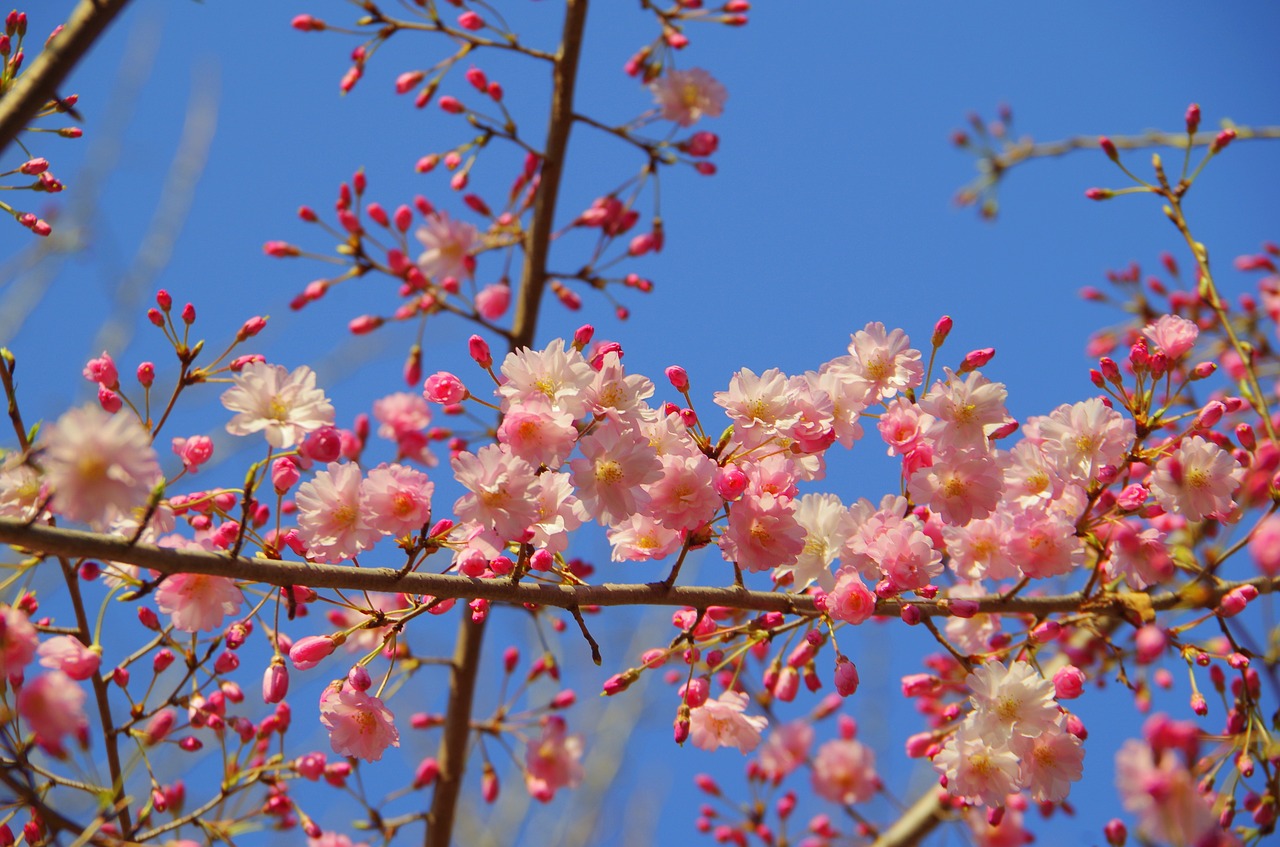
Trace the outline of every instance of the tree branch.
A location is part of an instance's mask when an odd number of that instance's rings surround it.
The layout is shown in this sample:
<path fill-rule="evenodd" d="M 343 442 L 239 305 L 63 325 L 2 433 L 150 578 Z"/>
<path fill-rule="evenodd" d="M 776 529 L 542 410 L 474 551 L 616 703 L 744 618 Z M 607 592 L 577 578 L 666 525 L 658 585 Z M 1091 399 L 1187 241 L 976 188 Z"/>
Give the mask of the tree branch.
<path fill-rule="evenodd" d="M 12 87 L 0 100 L 0 152 L 1 154 L 47 102 L 56 97 L 57 88 L 116 16 L 123 10 L 130 0 L 81 0 L 62 30 L 17 79 Z"/>
<path fill-rule="evenodd" d="M 402 574 L 395 568 L 369 568 L 240 557 L 200 550 L 161 548 L 144 544 L 130 544 L 127 539 L 0 518 L 0 541 L 38 553 L 132 564 L 165 574 L 198 573 L 272 585 L 408 593 L 515 604 L 532 604 L 570 609 L 574 606 L 664 606 L 701 608 L 722 606 L 743 610 L 802 615 L 817 615 L 811 596 L 748 590 L 738 587 L 670 586 L 661 583 L 574 585 L 473 578 L 443 574 L 419 573 Z M 1031 596 L 994 594 L 975 599 L 978 613 L 1045 615 L 1079 610 L 1103 617 L 1126 618 L 1147 607 L 1156 612 L 1178 608 L 1213 609 L 1230 590 L 1248 584 L 1265 594 L 1280 590 L 1280 577 L 1259 576 L 1248 580 L 1189 585 L 1159 593 L 1119 592 L 1085 598 L 1080 592 L 1058 595 Z M 934 617 L 953 615 L 949 600 L 878 599 L 875 614 L 884 617 L 899 616 L 904 606 L 915 606 L 921 614 Z"/>

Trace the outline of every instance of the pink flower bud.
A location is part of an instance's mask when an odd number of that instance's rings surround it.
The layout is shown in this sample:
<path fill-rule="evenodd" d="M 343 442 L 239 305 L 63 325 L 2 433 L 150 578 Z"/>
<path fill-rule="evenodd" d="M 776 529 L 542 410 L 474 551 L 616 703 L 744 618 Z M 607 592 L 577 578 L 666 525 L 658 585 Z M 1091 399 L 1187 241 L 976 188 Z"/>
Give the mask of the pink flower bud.
<path fill-rule="evenodd" d="M 427 400 L 441 404 L 454 404 L 459 403 L 469 397 L 469 393 L 460 379 L 451 373 L 441 371 L 427 378 L 424 386 L 423 393 Z"/>
<path fill-rule="evenodd" d="M 341 454 L 342 448 L 342 440 L 340 432 L 336 428 L 329 426 L 325 426 L 308 434 L 299 448 L 302 455 L 316 462 L 327 463 L 337 460 Z"/>
<path fill-rule="evenodd" d="M 844 697 L 852 696 L 858 688 L 860 680 L 855 664 L 844 656 L 840 656 L 837 662 L 835 673 L 835 684 L 837 692 Z"/>
<path fill-rule="evenodd" d="M 294 17 L 291 22 L 291 26 L 299 31 L 308 32 L 321 31 L 325 30 L 326 25 L 323 21 L 308 14 L 301 14 Z"/>
<path fill-rule="evenodd" d="M 105 350 L 100 357 L 89 360 L 82 372 L 86 379 L 109 389 L 117 389 L 119 384 L 119 377 L 117 369 L 111 356 Z"/>
<path fill-rule="evenodd" d="M 451 114 L 457 114 L 465 111 L 465 106 L 455 97 L 446 95 L 441 97 L 438 103 L 439 107 L 444 111 Z"/>
<path fill-rule="evenodd" d="M 357 691 L 368 691 L 372 684 L 372 679 L 366 668 L 362 665 L 357 664 L 351 668 L 347 676 L 348 683 Z"/>
<path fill-rule="evenodd" d="M 900 614 L 901 618 L 906 624 L 914 626 L 920 623 L 923 616 L 918 606 L 909 604 L 903 606 Z"/>
<path fill-rule="evenodd" d="M 993 358 L 995 354 L 994 348 L 982 348 L 970 352 L 964 357 L 959 370 L 960 373 L 966 373 L 982 367 L 989 363 Z"/>
<path fill-rule="evenodd" d="M 273 486 L 278 494 L 284 494 L 296 484 L 301 476 L 296 463 L 289 457 L 276 458 L 272 465 L 271 475 Z"/>
<path fill-rule="evenodd" d="M 485 339 L 478 335 L 472 335 L 469 340 L 468 345 L 470 355 L 476 363 L 487 370 L 492 367 L 493 361 L 489 345 Z"/>
<path fill-rule="evenodd" d="M 295 642 L 289 652 L 289 657 L 296 669 L 305 670 L 315 667 L 319 662 L 331 654 L 335 648 L 333 640 L 327 636 L 306 636 Z"/>
<path fill-rule="evenodd" d="M 270 704 L 275 704 L 281 702 L 287 694 L 289 683 L 289 678 L 287 666 L 279 657 L 275 657 L 264 673 L 262 689 L 263 702 Z"/>
<path fill-rule="evenodd" d="M 1107 136 L 1101 136 L 1098 140 L 1099 146 L 1107 157 L 1114 161 L 1118 161 L 1118 152 L 1113 142 Z"/>
<path fill-rule="evenodd" d="M 431 784 L 436 780 L 439 774 L 440 770 L 437 760 L 433 757 L 426 757 L 419 765 L 416 769 L 412 785 L 415 789 L 419 789 Z"/>
<path fill-rule="evenodd" d="M 237 340 L 242 341 L 246 340 L 259 334 L 266 325 L 267 318 L 260 316 L 255 316 L 245 321 L 237 334 Z"/>
<path fill-rule="evenodd" d="M 706 677 L 694 677 L 684 686 L 679 691 L 685 703 L 691 708 L 697 708 L 703 705 L 709 698 L 710 683 Z"/>
<path fill-rule="evenodd" d="M 688 392 L 690 385 L 688 375 L 684 368 L 673 365 L 666 369 L 665 374 L 675 390 L 683 394 Z"/>
<path fill-rule="evenodd" d="M 1223 597 L 1216 612 L 1222 617 L 1231 617 L 1244 610 L 1248 603 L 1258 596 L 1258 591 L 1255 586 L 1247 584 L 1233 589 Z"/>
<path fill-rule="evenodd" d="M 482 17 L 477 13 L 473 11 L 466 11 L 459 15 L 457 21 L 459 26 L 464 29 L 471 31 L 477 31 L 484 28 L 485 23 Z"/>
<path fill-rule="evenodd" d="M 143 730 L 143 742 L 148 746 L 153 746 L 166 738 L 172 730 L 176 722 L 176 713 L 171 709 L 163 709 L 152 716 Z"/>
<path fill-rule="evenodd" d="M 1201 111 L 1198 104 L 1193 103 L 1188 106 L 1185 115 L 1185 121 L 1188 134 L 1194 134 L 1198 129 L 1201 119 Z"/>
<path fill-rule="evenodd" d="M 1215 138 L 1211 145 L 1210 151 L 1212 155 L 1220 152 L 1228 146 L 1237 136 L 1236 130 L 1229 128 L 1221 131 Z"/>
<path fill-rule="evenodd" d="M 729 465 L 717 469 L 713 484 L 718 495 L 728 502 L 738 499 L 745 490 L 749 480 L 745 473 L 735 465 Z"/>
<path fill-rule="evenodd" d="M 953 327 L 953 320 L 948 316 L 943 316 L 936 322 L 931 338 L 931 343 L 933 347 L 940 347 L 945 341 Z"/>
<path fill-rule="evenodd" d="M 589 324 L 584 324 L 574 331 L 573 346 L 580 351 L 584 349 L 591 341 L 594 335 L 594 327 Z"/>
<path fill-rule="evenodd" d="M 500 787 L 498 778 L 496 772 L 490 764 L 485 763 L 482 776 L 482 797 L 485 802 L 491 804 L 495 802 L 499 795 Z"/>
<path fill-rule="evenodd" d="M 1114 194 L 1111 190 L 1094 187 L 1086 190 L 1085 195 L 1087 199 L 1098 201 L 1110 199 Z"/>
<path fill-rule="evenodd" d="M 395 92 L 398 94 L 403 94 L 414 88 L 424 79 L 425 74 L 422 70 L 401 73 L 395 80 Z"/>
<path fill-rule="evenodd" d="M 122 408 L 123 402 L 119 394 L 103 386 L 99 386 L 98 393 L 98 400 L 101 407 L 106 411 L 113 414 L 117 412 Z"/>
<path fill-rule="evenodd" d="M 1142 627 L 1135 633 L 1134 640 L 1137 661 L 1142 664 L 1150 663 L 1159 657 L 1163 652 L 1167 644 L 1167 637 L 1163 629 L 1153 624 L 1149 624 Z"/>
<path fill-rule="evenodd" d="M 1053 681 L 1056 699 L 1065 700 L 1078 698 L 1083 692 L 1083 685 L 1086 680 L 1084 672 L 1073 665 L 1065 665 L 1054 674 Z"/>

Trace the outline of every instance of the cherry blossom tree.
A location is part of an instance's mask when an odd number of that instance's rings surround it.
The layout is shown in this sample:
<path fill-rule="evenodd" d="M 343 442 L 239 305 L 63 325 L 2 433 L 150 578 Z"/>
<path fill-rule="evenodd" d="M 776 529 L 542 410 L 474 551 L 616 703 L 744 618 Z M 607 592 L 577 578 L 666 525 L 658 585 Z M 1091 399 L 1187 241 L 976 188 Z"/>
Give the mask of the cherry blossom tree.
<path fill-rule="evenodd" d="M 999 182 L 1025 161 L 1090 148 L 1119 186 L 1084 191 L 1094 201 L 1156 201 L 1182 247 L 1153 278 L 1125 270 L 1088 296 L 1124 309 L 1123 323 L 1091 339 L 1093 397 L 1015 421 L 994 349 L 951 350 L 952 318 L 932 315 L 910 330 L 864 321 L 842 349 L 817 352 L 804 373 L 742 368 L 713 386 L 696 385 L 678 362 L 659 376 L 629 371 L 622 345 L 598 338 L 586 315 L 652 289 L 642 260 L 665 247 L 659 185 L 713 176 L 719 139 L 709 128 L 729 95 L 712 70 L 687 66 L 701 26 L 746 26 L 750 3 L 640 2 L 653 27 L 619 63 L 622 83 L 647 89 L 652 106 L 622 124 L 580 113 L 575 101 L 589 0 L 564 0 L 558 38 L 539 43 L 485 3 L 362 3 L 342 21 L 299 14 L 291 27 L 312 36 L 355 35 L 342 93 L 381 80 L 455 134 L 415 164 L 442 179 L 434 198 L 372 184 L 361 169 L 340 184 L 332 213 L 299 208 L 305 239 L 266 241 L 266 256 L 326 269 L 288 303 L 301 314 L 339 287 L 363 286 L 367 311 L 349 317 L 349 333 L 395 335 L 403 390 L 340 409 L 311 365 L 270 361 L 254 348 L 273 326 L 251 303 L 231 329 L 206 328 L 198 309 L 160 289 L 143 313 L 172 362 L 119 363 L 110 349 L 83 365 L 97 401 L 34 421 L 19 378 L 35 365 L 22 350 L 0 350 L 0 373 L 11 431 L 0 466 L 0 531 L 9 570 L 0 604 L 0 843 L 236 843 L 258 831 L 317 844 L 452 842 L 464 794 L 492 804 L 515 794 L 546 804 L 588 788 L 584 755 L 608 733 L 577 723 L 589 657 L 609 671 L 599 693 L 624 702 L 655 678 L 671 690 L 644 707 L 670 712 L 672 757 L 688 745 L 745 761 L 743 780 L 682 776 L 708 799 L 694 827 L 716 844 L 917 844 L 940 826 L 963 827 L 977 844 L 1023 844 L 1053 816 L 1076 813 L 1071 790 L 1087 768 L 1110 771 L 1129 819 L 1092 822 L 1108 843 L 1254 844 L 1273 834 L 1280 796 L 1275 629 L 1269 595 L 1280 585 L 1280 445 L 1274 411 L 1280 288 L 1275 244 L 1234 262 L 1255 289 L 1231 299 L 1183 204 L 1236 142 L 1280 136 L 1274 127 L 1204 129 L 1199 105 L 1187 108 L 1180 131 L 1038 144 L 1011 137 L 1008 113 L 955 136 L 980 162 L 979 177 L 959 198 L 994 216 Z M 17 158 L 8 188 L 61 192 L 44 150 L 13 149 L 23 128 L 79 136 L 64 78 L 125 4 L 87 0 L 38 50 L 28 39 L 28 15 L 10 13 L 0 43 L 0 151 Z M 859 731 L 860 656 L 847 648 L 860 627 L 925 634 L 935 648 L 918 667 L 899 668 L 901 698 L 920 714 L 904 753 L 927 778 L 923 790 L 889 783 L 883 762 L 904 755 Z M 635 173 L 576 210 L 559 197 L 574 132 L 598 132 L 635 164 Z M 1185 669 L 1191 691 L 1180 713 L 1157 712 L 1116 750 L 1094 742 L 1073 701 L 1104 696 L 1140 712 L 1173 683 L 1173 668 Z M 885 450 L 901 472 L 891 491 L 828 491 L 826 468 L 852 449 Z M 663 619 L 632 655 L 596 640 L 622 605 Z M 436 370 L 422 342 L 439 325 L 466 325 L 466 369 Z M 550 81 L 546 101 L 510 103 L 502 80 L 538 72 Z M 219 400 L 215 418 L 189 430 L 176 412 L 201 393 Z M 0 205 L 37 239 L 57 226 L 18 205 Z M 411 38 L 421 66 L 391 66 L 378 54 Z M 505 618 L 531 624 L 496 655 L 492 630 Z M 666 577 L 644 582 L 626 576 L 626 562 L 658 563 Z M 601 532 L 612 562 L 587 562 L 580 548 Z M 715 576 L 690 576 L 686 564 L 716 560 Z M 244 446 L 226 462 L 214 434 Z M 486 676 L 498 693 L 476 698 Z"/>

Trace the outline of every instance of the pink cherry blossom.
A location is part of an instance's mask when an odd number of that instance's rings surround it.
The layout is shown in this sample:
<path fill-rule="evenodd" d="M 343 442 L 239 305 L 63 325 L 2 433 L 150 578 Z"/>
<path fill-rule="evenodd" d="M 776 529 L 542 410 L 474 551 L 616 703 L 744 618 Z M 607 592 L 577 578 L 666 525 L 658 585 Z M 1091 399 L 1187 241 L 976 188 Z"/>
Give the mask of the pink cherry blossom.
<path fill-rule="evenodd" d="M 34 517 L 37 510 L 43 502 L 44 485 L 40 475 L 33 466 L 25 462 L 22 455 L 16 452 L 11 452 L 0 459 L 0 517 L 14 518 L 20 520 L 28 520 Z"/>
<path fill-rule="evenodd" d="M 470 492 L 457 500 L 454 505 L 455 514 L 463 520 L 474 521 L 494 530 L 504 539 L 519 539 L 537 518 L 536 505 L 530 500 L 535 484 L 535 469 L 526 461 L 505 451 L 496 443 L 481 448 L 475 455 L 464 451 L 453 458 L 452 465 L 456 479 Z"/>
<path fill-rule="evenodd" d="M 38 634 L 25 612 L 13 606 L 0 606 L 0 681 L 21 672 L 35 657 L 38 647 Z"/>
<path fill-rule="evenodd" d="M 497 439 L 513 454 L 525 460 L 535 467 L 543 465 L 549 468 L 558 468 L 572 451 L 578 437 L 573 418 L 569 413 L 552 408 L 548 401 L 540 396 L 519 402 L 514 402 L 509 406 L 497 431 Z"/>
<path fill-rule="evenodd" d="M 88 695 L 70 676 L 56 669 L 25 682 L 17 697 L 18 712 L 35 734 L 36 741 L 42 748 L 59 753 L 63 748 L 63 739 L 68 735 L 78 734 L 87 730 L 88 721 L 83 707 Z"/>
<path fill-rule="evenodd" d="M 359 485 L 359 509 L 368 527 L 389 536 L 400 537 L 419 532 L 431 517 L 431 498 L 435 487 L 423 472 L 398 464 L 384 465 L 373 468 Z"/>
<path fill-rule="evenodd" d="M 525 781 L 530 795 L 541 802 L 549 802 L 559 788 L 575 788 L 582 780 L 584 771 L 580 761 L 583 753 L 583 744 L 580 736 L 567 734 L 565 722 L 558 716 L 549 716 L 543 719 L 542 734 L 540 738 L 530 739 L 526 756 Z"/>
<path fill-rule="evenodd" d="M 569 473 L 544 472 L 535 477 L 533 499 L 536 510 L 535 522 L 530 526 L 533 532 L 532 545 L 552 553 L 559 553 L 567 549 L 571 532 L 590 520 L 590 516 L 581 501 L 574 494 Z"/>
<path fill-rule="evenodd" d="M 392 714 L 379 698 L 357 690 L 349 685 L 337 684 L 326 687 L 320 698 L 320 720 L 329 732 L 332 749 L 340 755 L 357 757 L 366 761 L 379 761 L 388 746 L 400 747 L 399 734 Z"/>
<path fill-rule="evenodd" d="M 987 434 L 1005 422 L 1008 416 L 1005 406 L 1007 391 L 1002 384 L 992 382 L 975 371 L 961 377 L 948 371 L 946 380 L 937 382 L 919 402 L 919 408 L 932 418 L 926 432 L 934 442 L 936 450 L 987 449 Z"/>
<path fill-rule="evenodd" d="M 237 413 L 225 427 L 231 435 L 245 435 L 262 431 L 269 445 L 276 448 L 288 448 L 299 444 L 307 434 L 334 423 L 334 410 L 323 391 L 316 387 L 316 376 L 308 366 L 301 366 L 290 372 L 280 365 L 269 365 L 264 362 L 250 362 L 233 376 L 234 386 L 223 393 L 221 400 L 224 407 Z"/>
<path fill-rule="evenodd" d="M 656 482 L 662 477 L 662 465 L 647 438 L 635 429 L 610 416 L 597 423 L 596 427 L 578 443 L 583 457 L 571 461 L 569 465 L 578 494 L 588 511 L 602 524 L 618 523 L 647 507 L 650 496 L 643 486 Z"/>
<path fill-rule="evenodd" d="M 53 509 L 66 517 L 101 528 L 112 520 L 145 505 L 153 488 L 162 478 L 157 458 L 146 429 L 129 414 L 111 415 L 94 406 L 86 406 L 66 413 L 44 431 L 41 464 L 45 478 L 53 493 Z"/>
<path fill-rule="evenodd" d="M 649 497 L 648 511 L 666 526 L 676 530 L 691 530 L 711 521 L 723 503 L 713 486 L 718 466 L 701 452 L 673 453 L 660 456 L 662 477 L 646 486 Z"/>
<path fill-rule="evenodd" d="M 381 537 L 379 530 L 370 526 L 361 507 L 361 474 L 357 465 L 330 463 L 326 470 L 318 472 L 313 479 L 300 485 L 296 495 L 298 531 L 311 556 L 322 562 L 335 562 L 354 557 L 364 550 L 371 548 Z"/>
<path fill-rule="evenodd" d="M 744 754 L 754 750 L 761 742 L 761 734 L 769 721 L 763 716 L 749 716 L 744 713 L 749 700 L 746 694 L 728 690 L 715 699 L 710 699 L 690 712 L 690 738 L 695 746 L 705 750 L 714 750 L 722 746 L 734 746 Z"/>
<path fill-rule="evenodd" d="M 1216 826 L 1217 818 L 1213 811 L 1211 797 L 1198 791 L 1197 780 L 1178 756 L 1169 751 L 1157 757 L 1148 743 L 1132 739 L 1127 741 L 1116 754 L 1116 784 L 1124 808 L 1138 817 L 1138 830 L 1143 838 L 1180 847 L 1195 845 Z"/>
<path fill-rule="evenodd" d="M 664 119 L 673 121 L 684 128 L 690 126 L 704 116 L 719 117 L 722 113 L 728 94 L 726 88 L 702 68 L 693 68 L 685 71 L 672 70 L 654 80 L 649 86 Z"/>
<path fill-rule="evenodd" d="M 1000 466 L 991 456 L 979 450 L 952 451 L 935 457 L 932 466 L 918 470 L 909 478 L 908 491 L 915 502 L 926 505 L 947 523 L 956 526 L 964 526 L 974 519 L 988 517 L 998 505 L 1003 488 L 1003 475 Z"/>
<path fill-rule="evenodd" d="M 608 533 L 608 539 L 612 549 L 612 561 L 640 561 L 664 558 L 679 549 L 682 542 L 682 536 L 680 532 L 651 517 L 644 515 L 633 515 L 626 520 L 613 526 Z"/>
<path fill-rule="evenodd" d="M 833 588 L 827 596 L 827 611 L 833 618 L 855 625 L 865 621 L 874 615 L 876 600 L 875 596 L 865 585 L 855 569 L 842 569 L 836 578 Z"/>
<path fill-rule="evenodd" d="M 1244 470 L 1229 452 L 1197 435 L 1186 439 L 1168 456 L 1160 461 L 1150 479 L 1150 488 L 1157 501 L 1168 511 L 1183 515 L 1187 520 L 1198 521 L 1210 517 L 1227 516 L 1234 507 L 1233 497 L 1244 477 Z"/>
<path fill-rule="evenodd" d="M 447 214 L 442 212 L 428 216 L 426 223 L 415 233 L 426 249 L 418 258 L 417 263 L 423 274 L 434 283 L 439 284 L 446 277 L 461 279 L 469 277 L 474 269 L 474 252 L 480 247 L 480 236 L 476 227 L 466 222 L 451 219 Z"/>
<path fill-rule="evenodd" d="M 1041 450 L 1053 465 L 1068 479 L 1082 483 L 1095 479 L 1102 466 L 1118 466 L 1123 460 L 1135 437 L 1133 420 L 1106 406 L 1099 397 L 1078 403 L 1060 406 L 1046 418 L 1038 418 L 1027 423 L 1041 438 Z"/>
<path fill-rule="evenodd" d="M 565 347 L 564 339 L 554 339 L 544 351 L 535 351 L 525 348 L 512 352 L 504 359 L 500 371 L 506 379 L 497 391 L 503 399 L 503 411 L 519 399 L 541 397 L 555 408 L 568 413 L 575 419 L 582 417 L 587 411 L 589 405 L 584 391 L 595 380 L 595 372 L 577 349 Z"/>
<path fill-rule="evenodd" d="M 1011 750 L 1006 739 L 999 736 L 987 737 L 974 725 L 967 721 L 944 743 L 942 751 L 933 758 L 933 767 L 947 778 L 947 789 L 954 796 L 968 798 L 989 806 L 1002 806 L 1008 795 L 1018 789 L 1020 775 L 1017 755 Z"/>
<path fill-rule="evenodd" d="M 486 319 L 491 321 L 499 319 L 506 313 L 511 297 L 511 286 L 504 284 L 496 283 L 486 286 L 475 294 L 475 303 L 477 312 Z"/>
<path fill-rule="evenodd" d="M 1199 333 L 1199 328 L 1195 323 L 1180 316 L 1166 314 L 1146 326 L 1143 330 L 1143 334 L 1152 341 L 1171 362 L 1179 359 L 1193 348 Z"/>
<path fill-rule="evenodd" d="M 1017 735 L 1035 737 L 1053 729 L 1060 714 L 1054 696 L 1055 686 L 1027 662 L 1013 661 L 1007 669 L 998 662 L 991 661 L 979 665 L 965 678 L 971 692 L 971 700 L 975 708 L 975 718 L 981 727 L 1006 735 Z"/>
<path fill-rule="evenodd" d="M 812 782 L 815 793 L 831 802 L 841 804 L 854 804 L 864 802 L 872 798 L 879 789 L 880 782 L 875 769 L 875 754 L 870 748 L 853 739 L 834 739 L 822 744 L 814 758 L 812 773 Z"/>
<path fill-rule="evenodd" d="M 619 352 L 611 351 L 604 355 L 590 385 L 584 391 L 584 396 L 592 413 L 596 415 L 610 414 L 624 416 L 632 416 L 646 408 L 643 401 L 652 396 L 655 391 L 654 385 L 648 378 L 641 375 L 625 373 Z"/>
<path fill-rule="evenodd" d="M 794 501 L 787 497 L 778 497 L 771 494 L 745 497 L 733 505 L 729 515 L 728 525 L 718 540 L 725 560 L 736 562 L 743 569 L 755 572 L 794 565 L 804 548 L 806 530 L 796 521 Z"/>
<path fill-rule="evenodd" d="M 909 337 L 900 328 L 888 332 L 881 322 L 871 322 L 862 330 L 852 335 L 849 347 L 850 356 L 832 365 L 847 372 L 859 387 L 867 403 L 889 398 L 906 389 L 918 387 L 923 382 L 923 369 L 920 352 L 910 347 Z"/>
<path fill-rule="evenodd" d="M 183 573 L 167 576 L 155 591 L 156 603 L 161 612 L 170 615 L 174 628 L 188 632 L 213 631 L 221 627 L 224 616 L 237 614 L 244 599 L 240 590 L 230 578 L 191 573 Z"/>
<path fill-rule="evenodd" d="M 812 724 L 806 720 L 796 720 L 774 728 L 760 748 L 759 761 L 762 770 L 767 777 L 774 780 L 779 780 L 788 775 L 802 765 L 807 759 L 815 737 L 815 731 Z"/>
<path fill-rule="evenodd" d="M 62 671 L 74 680 L 81 681 L 88 679 L 98 671 L 101 659 L 101 650 L 88 648 L 77 638 L 67 635 L 56 635 L 39 644 L 38 652 L 41 666 Z"/>

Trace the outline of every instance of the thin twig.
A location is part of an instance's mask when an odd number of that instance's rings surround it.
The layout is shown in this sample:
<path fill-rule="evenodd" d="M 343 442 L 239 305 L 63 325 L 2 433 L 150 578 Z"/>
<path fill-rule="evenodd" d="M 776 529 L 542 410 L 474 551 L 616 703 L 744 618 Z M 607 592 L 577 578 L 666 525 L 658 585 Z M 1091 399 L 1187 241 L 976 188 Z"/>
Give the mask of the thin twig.
<path fill-rule="evenodd" d="M 41 52 L 0 101 L 0 154 L 31 121 L 40 109 L 51 100 L 64 80 L 105 29 L 126 6 L 129 0 L 81 0 L 57 37 Z"/>

